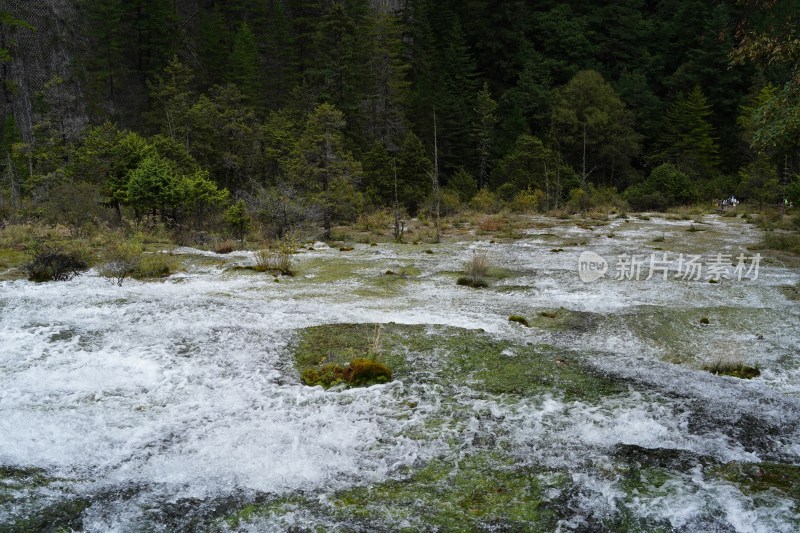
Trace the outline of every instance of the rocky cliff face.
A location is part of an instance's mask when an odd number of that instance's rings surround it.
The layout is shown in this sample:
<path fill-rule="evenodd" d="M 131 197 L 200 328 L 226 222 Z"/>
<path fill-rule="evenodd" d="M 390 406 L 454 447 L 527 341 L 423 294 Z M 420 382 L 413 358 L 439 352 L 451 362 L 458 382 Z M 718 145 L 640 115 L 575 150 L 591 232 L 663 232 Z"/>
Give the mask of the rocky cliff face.
<path fill-rule="evenodd" d="M 34 125 L 43 124 L 64 139 L 73 139 L 91 118 L 108 117 L 125 127 L 140 126 L 141 113 L 146 107 L 147 97 L 145 77 L 124 68 L 115 71 L 115 87 L 110 96 L 99 89 L 85 58 L 92 56 L 92 42 L 88 34 L 89 24 L 86 19 L 86 8 L 93 0 L 6 0 L 2 9 L 31 25 L 34 29 L 0 25 L 0 43 L 11 43 L 12 62 L 1 65 L 5 89 L 0 96 L 0 139 L 7 115 L 12 115 L 25 143 L 34 141 Z M 174 0 L 170 3 L 177 19 L 177 26 L 180 32 L 190 34 L 195 31 L 199 13 L 210 8 L 211 0 Z M 401 9 L 402 0 L 369 0 L 373 10 L 390 11 Z M 196 61 L 190 39 L 183 42 L 182 51 L 189 62 Z M 136 39 L 142 36 L 131 35 L 124 38 Z M 129 57 L 125 57 L 127 63 L 136 63 Z M 134 11 L 125 16 L 135 16 Z"/>
<path fill-rule="evenodd" d="M 11 50 L 12 60 L 6 67 L 6 90 L 3 95 L 0 115 L 4 119 L 9 114 L 13 114 L 24 141 L 29 142 L 33 139 L 33 126 L 40 114 L 51 113 L 54 121 L 63 134 L 69 137 L 76 135 L 86 121 L 85 101 L 80 81 L 80 52 L 86 45 L 84 29 L 73 0 L 39 0 L 35 2 L 23 0 L 7 0 L 7 8 L 13 16 L 30 24 L 34 29 L 2 27 L 4 40 L 16 43 Z"/>

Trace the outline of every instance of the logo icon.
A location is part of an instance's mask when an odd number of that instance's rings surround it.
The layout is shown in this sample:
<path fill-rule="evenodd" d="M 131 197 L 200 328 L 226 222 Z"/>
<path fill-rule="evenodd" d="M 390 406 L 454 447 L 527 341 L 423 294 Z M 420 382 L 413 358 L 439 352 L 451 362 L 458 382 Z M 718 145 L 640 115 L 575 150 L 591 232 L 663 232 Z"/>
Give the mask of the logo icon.
<path fill-rule="evenodd" d="M 584 282 L 589 283 L 597 280 L 604 276 L 608 269 L 608 263 L 604 258 L 596 253 L 589 251 L 585 251 L 580 254 L 578 265 L 578 272 L 580 279 Z"/>

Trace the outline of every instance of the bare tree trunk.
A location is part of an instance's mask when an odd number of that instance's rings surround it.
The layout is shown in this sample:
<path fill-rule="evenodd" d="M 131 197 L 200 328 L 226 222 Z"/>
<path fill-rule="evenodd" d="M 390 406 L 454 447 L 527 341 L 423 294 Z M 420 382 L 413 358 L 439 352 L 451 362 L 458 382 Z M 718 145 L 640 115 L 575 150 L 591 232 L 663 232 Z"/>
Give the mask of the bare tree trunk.
<path fill-rule="evenodd" d="M 394 183 L 394 238 L 396 242 L 400 242 L 402 239 L 402 233 L 400 225 L 399 212 L 399 203 L 398 194 L 397 177 L 396 160 L 393 158 Z"/>
<path fill-rule="evenodd" d="M 327 130 L 325 136 L 325 147 L 326 151 L 325 156 L 325 168 L 322 175 L 322 182 L 321 186 L 324 200 L 323 211 L 323 240 L 331 240 L 331 211 L 329 199 L 327 196 L 329 186 L 328 167 L 332 158 L 330 140 Z"/>
<path fill-rule="evenodd" d="M 550 185 L 546 160 L 544 160 L 544 171 L 546 186 L 546 190 L 545 192 L 546 196 L 546 200 L 545 211 L 549 211 L 550 207 Z"/>
<path fill-rule="evenodd" d="M 439 173 L 438 150 L 438 142 L 435 106 L 433 109 L 434 135 L 434 165 L 433 186 L 433 190 L 435 197 L 435 236 L 434 243 L 440 243 L 440 200 Z"/>
<path fill-rule="evenodd" d="M 786 186 L 789 176 L 788 154 L 785 155 L 784 170 L 781 182 L 781 221 L 785 215 L 786 199 Z"/>
<path fill-rule="evenodd" d="M 556 185 L 555 204 L 555 209 L 559 209 L 559 199 L 561 192 L 560 170 L 560 166 L 558 166 L 557 169 Z"/>
<path fill-rule="evenodd" d="M 10 203 L 12 208 L 16 208 L 19 207 L 19 192 L 15 177 L 14 169 L 13 164 L 10 153 L 7 153 L 7 173 L 9 177 L 10 185 Z"/>
<path fill-rule="evenodd" d="M 586 138 L 587 134 L 586 129 L 587 129 L 585 121 L 583 124 L 583 146 L 582 169 L 582 185 L 585 190 L 587 178 L 586 167 Z"/>

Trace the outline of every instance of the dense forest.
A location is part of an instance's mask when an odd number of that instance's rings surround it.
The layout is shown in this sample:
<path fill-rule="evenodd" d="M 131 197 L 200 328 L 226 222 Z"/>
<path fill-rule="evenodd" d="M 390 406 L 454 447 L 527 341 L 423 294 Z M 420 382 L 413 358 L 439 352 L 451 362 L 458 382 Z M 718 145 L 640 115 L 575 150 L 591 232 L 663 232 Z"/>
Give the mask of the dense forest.
<path fill-rule="evenodd" d="M 748 202 L 771 206 L 800 200 L 800 6 L 796 0 L 605 0 L 601 1 L 445 0 L 49 0 L 41 2 L 9 0 L 0 11 L 0 128 L 0 218 L 77 224 L 147 219 L 190 228 L 246 227 L 250 219 L 273 236 L 307 223 L 323 228 L 397 204 L 405 216 L 425 215 L 435 208 L 447 213 L 468 205 L 477 210 L 580 210 L 605 202 L 625 202 L 633 209 L 656 209 L 735 196 Z"/>

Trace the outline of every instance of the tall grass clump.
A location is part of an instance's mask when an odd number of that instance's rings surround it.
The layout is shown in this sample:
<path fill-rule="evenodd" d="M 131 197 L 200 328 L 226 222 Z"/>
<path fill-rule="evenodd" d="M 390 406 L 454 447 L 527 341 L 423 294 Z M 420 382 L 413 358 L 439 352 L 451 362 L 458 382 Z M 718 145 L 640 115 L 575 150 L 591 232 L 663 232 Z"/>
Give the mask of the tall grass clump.
<path fill-rule="evenodd" d="M 283 242 L 279 247 L 259 250 L 255 254 L 256 265 L 255 270 L 261 272 L 268 272 L 277 273 L 288 276 L 293 276 L 295 273 L 292 254 L 294 248 L 287 242 Z"/>
<path fill-rule="evenodd" d="M 704 364 L 702 369 L 714 374 L 735 377 L 741 379 L 751 379 L 760 375 L 760 369 L 756 366 L 751 366 L 740 361 L 725 359 L 719 359 L 709 364 Z"/>
<path fill-rule="evenodd" d="M 228 254 L 234 251 L 236 248 L 237 243 L 232 240 L 226 240 L 215 243 L 214 248 L 214 252 L 218 254 Z"/>
<path fill-rule="evenodd" d="M 465 276 L 458 278 L 457 283 L 460 285 L 476 288 L 488 286 L 488 278 L 491 268 L 491 263 L 486 252 L 473 252 L 472 257 L 464 265 L 464 272 Z"/>

